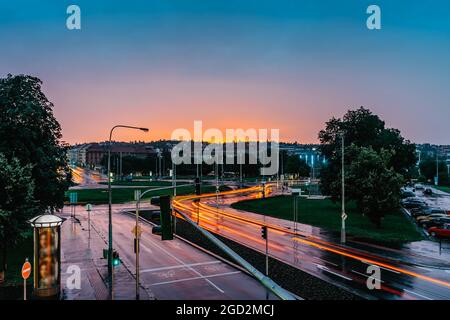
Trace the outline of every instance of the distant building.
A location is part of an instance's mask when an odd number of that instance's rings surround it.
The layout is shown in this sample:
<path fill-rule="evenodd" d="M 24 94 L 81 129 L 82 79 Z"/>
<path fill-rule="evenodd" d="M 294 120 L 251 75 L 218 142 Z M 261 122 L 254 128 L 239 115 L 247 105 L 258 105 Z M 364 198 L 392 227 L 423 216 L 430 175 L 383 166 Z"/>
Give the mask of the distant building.
<path fill-rule="evenodd" d="M 101 166 L 102 160 L 108 153 L 109 146 L 107 142 L 103 143 L 94 143 L 79 145 L 75 146 L 68 151 L 68 157 L 71 164 L 85 167 L 86 166 L 93 168 Z M 113 143 L 111 147 L 111 155 L 131 156 L 144 157 L 151 155 L 156 154 L 155 148 L 147 144 L 123 143 Z"/>

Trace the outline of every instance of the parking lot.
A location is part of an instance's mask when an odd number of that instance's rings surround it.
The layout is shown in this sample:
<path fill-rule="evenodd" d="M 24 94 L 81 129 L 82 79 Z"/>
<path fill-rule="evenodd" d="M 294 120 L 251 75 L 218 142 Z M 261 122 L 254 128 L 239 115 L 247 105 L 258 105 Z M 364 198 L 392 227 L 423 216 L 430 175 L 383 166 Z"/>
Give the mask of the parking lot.
<path fill-rule="evenodd" d="M 450 194 L 444 192 L 436 189 L 431 186 L 417 184 L 412 187 L 404 188 L 402 192 L 403 194 L 402 205 L 407 211 L 418 226 L 423 229 L 424 233 L 435 240 L 450 240 Z"/>

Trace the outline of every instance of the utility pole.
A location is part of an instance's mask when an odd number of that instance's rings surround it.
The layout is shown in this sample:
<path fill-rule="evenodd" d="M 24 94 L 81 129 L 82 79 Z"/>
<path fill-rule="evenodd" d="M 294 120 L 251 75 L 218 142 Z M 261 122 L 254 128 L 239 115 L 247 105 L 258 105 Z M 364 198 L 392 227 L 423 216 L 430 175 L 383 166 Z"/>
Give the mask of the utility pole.
<path fill-rule="evenodd" d="M 217 158 L 215 162 L 216 184 L 216 205 L 218 209 L 219 203 L 218 204 L 219 199 L 218 201 L 219 195 L 218 197 L 219 191 L 219 180 L 218 182 L 219 176 L 218 178 L 219 172 L 219 167 L 218 169 L 219 164 L 217 162 Z"/>
<path fill-rule="evenodd" d="M 346 213 L 345 212 L 345 177 L 344 156 L 344 134 L 342 131 L 341 136 L 341 187 L 342 191 L 341 200 L 342 209 L 341 216 L 341 244 L 345 244 L 346 240 L 345 221 L 347 217 Z"/>
<path fill-rule="evenodd" d="M 122 152 L 120 152 L 120 180 L 122 180 L 123 176 L 123 163 Z"/>
<path fill-rule="evenodd" d="M 439 163 L 438 154 L 438 150 L 436 150 L 436 174 L 435 185 L 438 186 L 439 184 Z"/>

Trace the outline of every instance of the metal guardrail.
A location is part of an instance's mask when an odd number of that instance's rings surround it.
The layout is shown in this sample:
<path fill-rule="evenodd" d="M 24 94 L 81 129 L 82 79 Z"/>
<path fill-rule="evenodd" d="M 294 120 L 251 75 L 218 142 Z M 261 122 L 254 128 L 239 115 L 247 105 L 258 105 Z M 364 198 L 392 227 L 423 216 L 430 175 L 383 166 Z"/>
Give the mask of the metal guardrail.
<path fill-rule="evenodd" d="M 245 269 L 270 291 L 283 300 L 297 300 L 293 295 L 273 281 L 273 280 L 262 273 L 241 257 L 230 248 L 209 232 L 200 227 L 188 217 L 178 209 L 174 209 L 177 213 L 181 215 L 186 221 L 196 229 L 203 235 L 211 241 L 228 255 L 228 256 Z"/>

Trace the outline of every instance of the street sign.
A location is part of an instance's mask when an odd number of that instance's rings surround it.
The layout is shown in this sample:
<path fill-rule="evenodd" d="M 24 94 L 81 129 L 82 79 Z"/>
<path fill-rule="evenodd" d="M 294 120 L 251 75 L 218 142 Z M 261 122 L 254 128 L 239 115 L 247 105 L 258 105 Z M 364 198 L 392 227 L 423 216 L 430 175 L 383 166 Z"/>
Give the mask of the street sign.
<path fill-rule="evenodd" d="M 292 195 L 296 195 L 297 196 L 301 195 L 301 189 L 299 188 L 292 188 L 291 191 L 292 189 L 291 193 L 292 191 Z"/>
<path fill-rule="evenodd" d="M 344 212 L 341 216 L 342 219 L 345 220 L 347 219 L 347 216 Z"/>
<path fill-rule="evenodd" d="M 21 274 L 22 272 L 22 277 L 24 280 L 28 279 L 31 273 L 31 265 L 28 261 L 28 258 L 24 264 L 23 263 Z"/>
<path fill-rule="evenodd" d="M 26 258 L 25 262 L 22 267 L 21 273 L 24 281 L 24 299 L 25 301 L 27 297 L 26 290 L 26 281 L 29 277 L 31 273 L 31 265 L 28 261 L 28 258 Z"/>
<path fill-rule="evenodd" d="M 138 201 L 139 197 L 140 199 L 141 194 L 141 190 L 137 189 L 134 191 L 134 200 L 137 201 Z"/>
<path fill-rule="evenodd" d="M 86 210 L 88 211 L 92 211 L 92 205 L 91 204 L 87 204 L 86 206 Z"/>
<path fill-rule="evenodd" d="M 73 192 L 69 194 L 70 203 L 77 203 L 78 201 L 78 194 L 75 192 Z"/>

